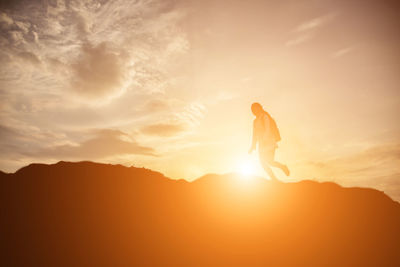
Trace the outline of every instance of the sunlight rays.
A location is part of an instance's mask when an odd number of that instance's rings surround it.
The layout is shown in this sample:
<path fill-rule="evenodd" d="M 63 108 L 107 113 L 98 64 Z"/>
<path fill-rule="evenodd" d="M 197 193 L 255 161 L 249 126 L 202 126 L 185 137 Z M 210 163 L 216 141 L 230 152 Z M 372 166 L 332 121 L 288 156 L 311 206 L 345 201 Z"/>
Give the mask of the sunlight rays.
<path fill-rule="evenodd" d="M 256 160 L 251 157 L 246 157 L 241 159 L 240 159 L 237 164 L 237 168 L 236 170 L 241 176 L 249 178 L 247 177 L 249 177 L 259 174 L 258 165 L 257 166 L 258 162 Z"/>

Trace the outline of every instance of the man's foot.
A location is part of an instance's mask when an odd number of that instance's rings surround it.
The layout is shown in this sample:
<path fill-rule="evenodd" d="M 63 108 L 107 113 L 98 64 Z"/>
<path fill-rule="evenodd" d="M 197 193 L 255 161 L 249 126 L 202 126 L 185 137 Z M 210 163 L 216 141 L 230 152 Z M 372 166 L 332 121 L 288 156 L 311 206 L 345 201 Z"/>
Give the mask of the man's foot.
<path fill-rule="evenodd" d="M 290 171 L 286 165 L 283 165 L 282 170 L 286 175 L 287 176 L 291 175 L 290 174 Z"/>

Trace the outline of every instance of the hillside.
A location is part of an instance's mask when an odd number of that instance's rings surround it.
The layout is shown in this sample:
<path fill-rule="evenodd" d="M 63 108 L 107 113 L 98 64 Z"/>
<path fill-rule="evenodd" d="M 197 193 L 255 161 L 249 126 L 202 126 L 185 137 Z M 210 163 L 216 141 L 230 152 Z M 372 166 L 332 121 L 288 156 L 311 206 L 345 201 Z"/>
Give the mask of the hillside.
<path fill-rule="evenodd" d="M 275 183 L 256 177 L 246 180 L 234 174 L 220 175 L 207 175 L 189 183 L 183 180 L 173 180 L 147 169 L 85 162 L 74 163 L 61 162 L 51 165 L 33 164 L 23 168 L 13 174 L 0 173 L 2 249 L 1 266 L 125 266 L 129 265 L 166 266 L 188 266 L 277 265 L 400 266 L 400 205 L 381 192 L 373 189 L 357 188 L 343 188 L 333 183 L 320 183 L 312 181 L 304 181 L 296 183 Z"/>

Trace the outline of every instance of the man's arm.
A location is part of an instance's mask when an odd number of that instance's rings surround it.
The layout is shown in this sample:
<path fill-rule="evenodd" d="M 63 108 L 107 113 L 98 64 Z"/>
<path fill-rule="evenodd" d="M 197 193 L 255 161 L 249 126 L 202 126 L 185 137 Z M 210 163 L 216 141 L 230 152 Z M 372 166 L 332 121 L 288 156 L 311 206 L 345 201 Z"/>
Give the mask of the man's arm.
<path fill-rule="evenodd" d="M 251 147 L 249 151 L 249 153 L 253 153 L 251 152 L 256 149 L 256 147 L 258 140 L 258 136 L 256 132 L 256 128 L 255 130 L 256 126 L 255 126 L 256 124 L 254 119 L 253 124 L 253 129 L 252 142 Z"/>

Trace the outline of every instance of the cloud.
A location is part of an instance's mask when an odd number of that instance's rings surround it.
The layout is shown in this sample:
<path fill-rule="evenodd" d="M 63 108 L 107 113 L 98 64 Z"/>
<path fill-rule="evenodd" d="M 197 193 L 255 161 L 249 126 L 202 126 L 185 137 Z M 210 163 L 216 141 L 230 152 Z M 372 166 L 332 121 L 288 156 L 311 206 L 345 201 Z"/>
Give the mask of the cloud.
<path fill-rule="evenodd" d="M 1 12 L 0 15 L 0 24 L 5 24 L 7 26 L 11 26 L 14 22 L 12 18 L 10 16 L 3 12 Z"/>
<path fill-rule="evenodd" d="M 295 38 L 290 40 L 285 43 L 285 46 L 289 47 L 298 45 L 304 43 L 313 37 L 312 36 L 311 34 L 303 34 L 301 35 L 300 35 Z"/>
<path fill-rule="evenodd" d="M 373 174 L 373 170 L 384 169 L 379 171 L 380 175 L 384 170 L 393 171 L 393 166 L 397 166 L 398 162 L 400 165 L 400 143 L 391 143 L 377 146 L 374 146 L 354 154 L 344 157 L 336 158 L 323 161 L 313 161 L 309 163 L 319 168 L 325 172 L 327 176 L 344 177 L 354 177 L 369 178 L 365 176 Z"/>
<path fill-rule="evenodd" d="M 0 170 L 13 171 L 22 166 L 30 163 L 39 161 L 46 162 L 53 160 L 104 160 L 109 161 L 116 157 L 128 157 L 137 156 L 142 157 L 157 156 L 156 150 L 148 146 L 139 144 L 131 135 L 119 130 L 113 129 L 69 131 L 53 131 L 45 129 L 41 129 L 15 122 L 15 126 L 0 124 L 0 164 Z"/>
<path fill-rule="evenodd" d="M 127 72 L 125 63 L 121 55 L 114 52 L 108 47 L 106 43 L 102 43 L 96 46 L 88 44 L 83 45 L 80 58 L 73 64 L 71 66 L 73 74 L 71 87 L 77 92 L 83 95 L 90 96 L 102 96 L 120 91 L 124 88 L 125 79 L 127 78 Z"/>
<path fill-rule="evenodd" d="M 163 111 L 167 111 L 173 108 L 173 101 L 169 99 L 154 98 L 147 101 L 140 107 L 140 111 L 148 114 L 155 113 Z"/>
<path fill-rule="evenodd" d="M 166 150 L 162 138 L 152 138 L 156 136 L 182 136 L 183 132 L 198 124 L 204 115 L 204 107 L 200 104 L 191 103 L 191 96 L 183 96 L 184 86 L 175 84 L 182 74 L 182 62 L 186 62 L 185 54 L 190 50 L 188 38 L 181 23 L 188 11 L 179 1 L 149 0 L 121 0 L 107 1 L 99 0 L 77 1 L 41 1 L 16 0 L 9 3 L 5 9 L 0 11 L 0 60 L 0 122 L 8 128 L 4 129 L 0 143 L 0 161 L 13 167 L 3 168 L 8 170 L 36 160 L 48 161 L 53 159 L 88 160 L 120 158 L 125 157 L 132 161 L 132 155 L 143 155 L 145 160 L 156 152 L 149 146 L 156 145 L 160 151 Z M 115 129 L 114 131 L 88 132 L 88 129 L 103 129 Z M 128 132 L 141 133 L 139 143 Z M 170 138 L 169 146 L 174 141 Z M 179 93 L 175 94 L 179 86 Z"/>
<path fill-rule="evenodd" d="M 30 157 L 28 154 L 39 148 L 38 143 L 39 137 L 34 129 L 29 130 L 22 127 L 17 128 L 6 125 L 5 126 L 1 120 L 0 129 L 0 170 L 12 172 L 24 165 L 26 165 L 38 159 Z M 45 140 L 48 140 L 52 138 L 42 138 Z"/>
<path fill-rule="evenodd" d="M 355 48 L 352 46 L 348 47 L 346 47 L 338 50 L 333 53 L 332 56 L 333 58 L 337 58 L 349 53 L 350 52 Z"/>
<path fill-rule="evenodd" d="M 396 197 L 400 201 L 400 170 L 398 166 L 400 166 L 400 143 L 389 143 L 371 147 L 355 154 L 350 155 L 327 160 L 313 161 L 306 163 L 310 166 L 314 173 L 319 173 L 320 176 L 336 181 L 347 186 L 365 186 L 372 187 L 389 192 L 391 196 Z"/>
<path fill-rule="evenodd" d="M 295 31 L 299 32 L 303 32 L 313 30 L 320 27 L 330 21 L 335 17 L 336 17 L 336 14 L 332 13 L 321 16 L 304 22 L 300 24 L 300 25 L 296 27 Z"/>
<path fill-rule="evenodd" d="M 33 53 L 29 52 L 22 52 L 18 54 L 19 57 L 25 61 L 34 65 L 38 65 L 41 64 L 41 60 L 38 57 L 38 56 Z"/>
<path fill-rule="evenodd" d="M 144 126 L 146 127 L 141 128 L 141 132 L 145 134 L 150 135 L 160 136 L 167 137 L 176 135 L 185 130 L 185 126 L 181 124 L 180 124 L 179 124 L 157 123 L 159 124 L 155 124 Z"/>
<path fill-rule="evenodd" d="M 184 122 L 186 124 L 195 126 L 199 124 L 201 119 L 203 118 L 207 110 L 205 106 L 201 103 L 197 102 L 193 102 L 185 106 L 183 110 L 174 114 L 177 120 Z"/>
<path fill-rule="evenodd" d="M 336 17 L 336 13 L 330 13 L 325 15 L 324 15 L 304 22 L 299 25 L 293 30 L 292 34 L 294 34 L 294 37 L 293 37 L 285 43 L 285 46 L 289 47 L 298 45 L 306 42 L 310 40 L 315 36 L 317 29 L 318 29 L 332 20 Z"/>
<path fill-rule="evenodd" d="M 0 125 L 0 148 L 2 152 L 2 153 L 6 153 L 9 155 L 18 151 L 18 146 L 15 140 L 20 139 L 21 139 L 22 135 L 19 132 L 12 128 L 8 127 L 4 125 Z"/>
<path fill-rule="evenodd" d="M 134 141 L 130 135 L 118 130 L 105 129 L 103 130 L 95 131 L 95 136 L 86 140 L 79 144 L 75 145 L 70 144 L 51 147 L 39 151 L 35 153 L 37 157 L 45 158 L 66 159 L 101 159 L 118 155 L 125 155 L 129 154 L 155 156 L 155 152 L 152 148 L 139 145 L 138 143 Z"/>
<path fill-rule="evenodd" d="M 48 84 L 44 85 L 38 83 L 53 79 L 64 99 L 70 95 L 67 90 L 77 92 L 89 102 L 94 98 L 106 98 L 122 94 L 128 88 L 145 92 L 156 92 L 164 91 L 170 78 L 167 74 L 168 66 L 182 53 L 187 51 L 188 47 L 185 34 L 179 30 L 179 22 L 186 12 L 180 8 L 176 8 L 172 1 L 148 1 L 144 0 L 134 1 L 126 0 L 104 1 L 21 1 L 6 4 L 7 8 L 0 12 L 0 42 L 4 59 L 2 57 L 2 69 L 11 76 L 18 72 L 27 79 L 14 80 L 20 84 L 28 84 L 32 87 L 33 78 L 37 92 L 47 89 Z M 14 57 L 27 59 L 30 63 L 37 64 L 39 58 L 44 68 L 32 75 L 33 69 L 28 70 L 23 66 L 15 66 Z M 50 59 L 56 59 L 63 64 L 63 71 L 53 67 L 54 60 Z"/>
<path fill-rule="evenodd" d="M 31 24 L 28 22 L 16 21 L 15 23 L 18 27 L 24 34 L 28 34 L 30 29 Z"/>
<path fill-rule="evenodd" d="M 22 45 L 26 43 L 25 40 L 23 33 L 24 32 L 18 31 L 12 30 L 14 31 L 10 31 L 9 34 L 10 38 L 9 39 L 11 42 L 13 46 L 18 46 Z"/>

